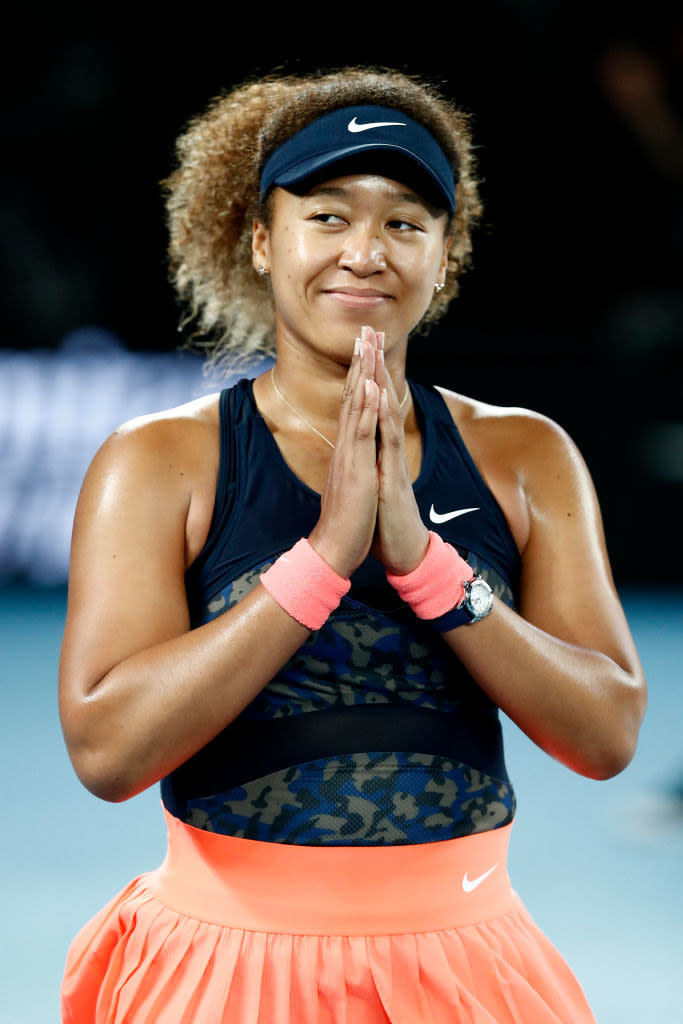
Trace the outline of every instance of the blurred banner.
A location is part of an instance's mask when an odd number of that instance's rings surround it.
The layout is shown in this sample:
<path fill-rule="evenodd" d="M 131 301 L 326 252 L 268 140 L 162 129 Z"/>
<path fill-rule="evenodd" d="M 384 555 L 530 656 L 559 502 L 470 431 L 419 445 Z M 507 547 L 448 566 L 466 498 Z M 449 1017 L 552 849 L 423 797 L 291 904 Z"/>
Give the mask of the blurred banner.
<path fill-rule="evenodd" d="M 66 582 L 73 517 L 80 486 L 90 461 L 106 437 L 125 420 L 176 406 L 230 383 L 233 378 L 209 381 L 204 375 L 202 359 L 190 354 L 133 353 L 126 350 L 114 335 L 98 327 L 82 327 L 66 337 L 60 350 L 28 353 L 0 350 L 0 463 L 2 478 L 0 493 L 0 582 L 19 577 L 43 584 L 60 584 Z M 252 376 L 247 370 L 239 376 Z"/>
<path fill-rule="evenodd" d="M 433 337 L 426 348 L 419 340 L 409 354 L 408 375 L 424 382 L 455 386 L 462 382 L 464 392 L 476 394 L 481 380 L 486 380 L 486 397 L 508 405 L 510 390 L 518 402 L 548 412 L 575 436 L 595 478 L 606 524 L 608 545 L 617 583 L 679 582 L 683 576 L 683 546 L 680 540 L 680 517 L 683 512 L 683 407 L 675 416 L 675 395 L 681 391 L 681 376 L 657 372 L 643 378 L 642 399 L 633 400 L 639 393 L 635 362 L 629 362 L 629 344 L 637 350 L 638 311 L 634 303 L 609 344 L 613 351 L 609 402 L 603 398 L 607 373 L 590 376 L 584 363 L 562 352 L 561 338 L 546 334 L 525 339 L 527 364 L 522 380 L 511 334 L 490 329 L 462 368 L 448 351 L 452 339 Z M 253 377 L 271 365 L 270 359 L 221 377 L 206 375 L 203 358 L 189 352 L 132 352 L 111 331 L 86 325 L 68 334 L 59 349 L 24 352 L 0 349 L 0 584 L 17 578 L 48 585 L 66 582 L 73 516 L 80 487 L 91 459 L 109 434 L 127 420 L 168 409 L 229 385 L 242 376 Z M 633 552 L 653 538 L 666 541 L 665 558 L 642 561 Z M 562 391 L 553 388 L 547 352 L 561 369 Z M 651 314 L 646 311 L 648 352 L 657 350 Z M 463 328 L 460 345 L 483 338 Z"/>
<path fill-rule="evenodd" d="M 223 5 L 181 18 L 166 16 L 132 26 L 126 9 L 45 5 L 14 8 L 13 70 L 2 108 L 5 150 L 0 167 L 0 449 L 3 473 L 0 500 L 0 575 L 62 581 L 75 497 L 89 460 L 108 433 L 127 418 L 172 406 L 220 385 L 205 381 L 198 356 L 172 354 L 182 314 L 168 282 L 161 182 L 174 167 L 174 143 L 185 124 L 217 95 L 243 79 L 272 72 L 313 73 L 324 67 L 386 65 L 429 79 L 470 116 L 484 208 L 483 224 L 475 234 L 473 264 L 448 315 L 429 335 L 410 342 L 408 374 L 496 405 L 529 407 L 558 421 L 576 441 L 593 475 L 605 522 L 608 547 L 617 582 L 680 582 L 683 578 L 683 132 L 683 17 L 680 6 L 653 0 L 645 6 L 616 0 L 483 0 L 476 4 L 450 6 L 406 30 L 402 20 L 363 10 L 362 31 L 327 32 L 321 45 L 318 14 L 278 20 L 272 29 Z"/>

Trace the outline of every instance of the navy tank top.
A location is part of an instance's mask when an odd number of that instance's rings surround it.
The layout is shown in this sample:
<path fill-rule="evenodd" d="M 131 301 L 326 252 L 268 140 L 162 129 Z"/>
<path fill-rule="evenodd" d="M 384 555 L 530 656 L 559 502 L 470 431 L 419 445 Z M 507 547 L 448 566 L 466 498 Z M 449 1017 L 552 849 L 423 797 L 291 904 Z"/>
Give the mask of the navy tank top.
<path fill-rule="evenodd" d="M 162 798 L 168 810 L 192 826 L 231 836 L 302 845 L 400 845 L 449 839 L 506 825 L 514 816 L 515 800 L 505 767 L 498 709 L 474 681 L 439 634 L 413 614 L 387 582 L 384 567 L 370 555 L 351 577 L 351 589 L 321 629 L 314 632 L 249 705 L 214 739 L 161 782 Z M 320 497 L 289 468 L 255 403 L 251 380 L 243 379 L 220 395 L 220 458 L 214 513 L 206 545 L 185 576 L 192 629 L 218 617 L 244 597 L 278 556 L 312 531 L 320 515 Z M 504 515 L 466 449 L 444 399 L 436 389 L 410 382 L 422 443 L 422 463 L 413 491 L 424 523 L 456 547 L 477 574 L 488 580 L 498 598 L 514 608 L 518 590 L 520 559 Z"/>

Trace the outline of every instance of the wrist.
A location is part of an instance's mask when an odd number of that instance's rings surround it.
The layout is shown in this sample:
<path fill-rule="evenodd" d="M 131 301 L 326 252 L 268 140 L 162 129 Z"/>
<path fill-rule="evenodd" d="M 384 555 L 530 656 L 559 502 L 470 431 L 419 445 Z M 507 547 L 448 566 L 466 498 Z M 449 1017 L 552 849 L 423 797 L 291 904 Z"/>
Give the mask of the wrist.
<path fill-rule="evenodd" d="M 437 534 L 429 530 L 429 543 L 425 556 L 417 567 L 410 573 L 403 575 L 387 572 L 388 581 L 420 619 L 435 620 L 451 612 L 462 603 L 465 593 L 464 585 L 474 578 L 474 573 L 468 564 L 451 545 L 447 543 Z"/>
<path fill-rule="evenodd" d="M 424 527 L 420 534 L 410 546 L 401 556 L 398 560 L 392 561 L 391 565 L 384 563 L 388 574 L 399 577 L 403 577 L 408 575 L 417 569 L 423 561 L 428 551 L 430 542 L 430 532 Z"/>
<path fill-rule="evenodd" d="M 334 541 L 319 535 L 315 529 L 308 536 L 307 541 L 313 549 L 336 574 L 344 579 L 348 579 L 357 566 L 351 563 L 349 559 Z"/>
<path fill-rule="evenodd" d="M 330 615 L 338 606 L 342 598 L 350 588 L 350 581 L 336 572 L 313 547 L 306 538 L 302 538 L 290 550 L 283 553 L 269 569 L 260 576 L 260 582 L 278 604 L 293 618 L 311 630 L 320 629 Z"/>

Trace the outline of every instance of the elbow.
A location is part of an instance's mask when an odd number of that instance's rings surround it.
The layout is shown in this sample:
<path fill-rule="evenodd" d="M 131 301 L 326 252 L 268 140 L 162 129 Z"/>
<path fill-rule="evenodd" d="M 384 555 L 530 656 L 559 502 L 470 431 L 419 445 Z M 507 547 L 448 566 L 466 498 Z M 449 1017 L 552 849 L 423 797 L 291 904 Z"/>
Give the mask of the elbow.
<path fill-rule="evenodd" d="M 107 760 L 101 753 L 91 752 L 75 756 L 71 753 L 71 760 L 78 779 L 88 791 L 101 800 L 112 803 L 120 803 L 126 801 L 140 791 L 140 787 L 136 788 L 123 772 L 107 762 Z"/>
<path fill-rule="evenodd" d="M 614 778 L 626 769 L 634 757 L 636 745 L 628 746 L 624 745 L 619 749 L 612 751 L 603 751 L 600 758 L 592 765 L 590 770 L 583 773 L 588 777 L 598 781 L 604 781 Z"/>
<path fill-rule="evenodd" d="M 133 775 L 130 769 L 131 759 L 122 756 L 122 752 L 109 748 L 104 744 L 97 744 L 92 741 L 70 735 L 65 731 L 66 744 L 72 766 L 79 780 L 86 789 L 95 796 L 107 802 L 116 803 L 124 802 L 145 788 Z"/>
<path fill-rule="evenodd" d="M 83 785 L 95 796 L 104 801 L 111 803 L 121 803 L 127 801 L 137 794 L 140 790 L 127 785 L 120 777 L 80 778 Z"/>
<path fill-rule="evenodd" d="M 555 755 L 577 774 L 596 781 L 604 781 L 614 778 L 627 768 L 635 754 L 636 744 L 623 741 L 619 743 L 606 741 L 597 743 L 589 750 L 585 750 L 579 754 L 574 748 L 568 756 Z"/>
<path fill-rule="evenodd" d="M 591 771 L 583 773 L 596 780 L 602 781 L 614 778 L 628 767 L 635 756 L 640 728 L 646 708 L 647 692 L 643 678 L 639 680 L 632 680 L 628 688 L 622 692 L 606 717 L 607 731 L 593 761 Z"/>
<path fill-rule="evenodd" d="M 112 715 L 99 713 L 91 696 L 79 701 L 60 705 L 60 715 L 63 733 L 70 761 L 78 779 L 87 790 L 99 799 L 113 803 L 124 802 L 144 789 L 134 771 L 139 759 L 131 756 L 131 750 L 123 740 L 126 730 L 116 725 Z"/>

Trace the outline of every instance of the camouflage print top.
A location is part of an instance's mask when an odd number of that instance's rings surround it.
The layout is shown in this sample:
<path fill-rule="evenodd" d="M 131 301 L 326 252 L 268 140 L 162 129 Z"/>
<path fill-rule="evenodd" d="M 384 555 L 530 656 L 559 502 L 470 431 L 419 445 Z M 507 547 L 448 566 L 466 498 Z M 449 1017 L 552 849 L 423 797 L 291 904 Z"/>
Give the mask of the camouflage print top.
<path fill-rule="evenodd" d="M 505 767 L 497 708 L 474 682 L 442 638 L 401 603 L 379 564 L 370 556 L 351 578 L 352 588 L 322 628 L 313 634 L 227 729 L 162 782 L 162 797 L 169 810 L 191 825 L 220 833 L 265 841 L 315 845 L 355 845 L 412 844 L 452 838 L 505 825 L 514 815 L 514 796 Z M 188 573 L 187 588 L 193 627 L 212 620 L 237 604 L 280 553 L 311 531 L 319 515 L 320 498 L 290 471 L 258 412 L 249 381 L 242 381 L 221 395 L 221 458 L 214 519 L 205 549 Z M 410 383 L 423 441 L 422 467 L 414 489 L 424 521 L 458 549 L 475 571 L 488 580 L 500 600 L 513 607 L 519 561 L 503 515 L 472 462 L 438 391 Z M 435 523 L 453 510 L 460 514 Z"/>

